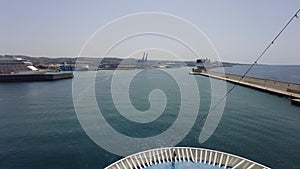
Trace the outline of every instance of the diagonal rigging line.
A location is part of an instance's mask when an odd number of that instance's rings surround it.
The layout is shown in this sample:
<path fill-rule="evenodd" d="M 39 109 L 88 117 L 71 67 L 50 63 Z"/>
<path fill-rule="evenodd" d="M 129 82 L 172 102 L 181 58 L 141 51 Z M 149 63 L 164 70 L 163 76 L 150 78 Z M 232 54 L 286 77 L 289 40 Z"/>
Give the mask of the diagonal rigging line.
<path fill-rule="evenodd" d="M 274 43 L 275 41 L 282 33 L 292 21 L 295 18 L 299 18 L 298 14 L 300 11 L 300 9 L 298 9 L 298 10 L 290 19 L 277 35 L 275 37 L 271 42 L 263 51 L 251 65 L 247 70 L 240 78 L 237 83 L 241 82 L 243 79 L 249 72 L 257 63 L 259 59 L 263 56 Z M 234 89 L 237 85 L 236 82 L 227 92 L 210 110 L 208 114 L 205 115 L 199 122 L 200 123 L 207 117 L 209 113 L 215 109 L 221 103 Z"/>

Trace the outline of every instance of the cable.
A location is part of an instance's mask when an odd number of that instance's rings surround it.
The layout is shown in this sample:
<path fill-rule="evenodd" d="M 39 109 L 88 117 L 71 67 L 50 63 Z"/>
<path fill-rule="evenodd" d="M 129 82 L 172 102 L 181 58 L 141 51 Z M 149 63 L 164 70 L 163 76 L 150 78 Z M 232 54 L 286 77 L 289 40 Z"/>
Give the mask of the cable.
<path fill-rule="evenodd" d="M 257 63 L 261 58 L 268 50 L 274 43 L 275 41 L 282 33 L 292 21 L 295 18 L 299 18 L 298 14 L 300 11 L 300 9 L 298 9 L 298 10 L 290 19 L 277 35 L 275 37 L 271 42 L 262 52 L 246 71 L 240 78 L 237 83 L 241 82 L 244 78 L 249 72 Z M 199 124 L 201 124 L 203 120 L 207 118 L 208 114 L 212 111 L 232 92 L 237 85 L 238 84 L 234 84 L 222 98 L 213 106 L 209 113 L 204 116 L 198 123 Z M 196 126 L 198 125 L 193 125 Z"/>

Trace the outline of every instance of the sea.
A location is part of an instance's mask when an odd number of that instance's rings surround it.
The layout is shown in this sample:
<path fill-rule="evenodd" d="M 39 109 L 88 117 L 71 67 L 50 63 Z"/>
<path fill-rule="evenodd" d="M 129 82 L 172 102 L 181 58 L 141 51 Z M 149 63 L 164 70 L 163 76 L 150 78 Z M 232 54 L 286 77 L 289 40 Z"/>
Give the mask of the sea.
<path fill-rule="evenodd" d="M 85 95 L 83 99 L 88 101 L 90 97 L 95 97 L 102 115 L 114 131 L 122 134 L 126 138 L 145 139 L 157 136 L 169 130 L 178 117 L 182 104 L 190 104 L 199 99 L 199 108 L 194 120 L 181 120 L 178 131 L 187 126 L 193 126 L 175 145 L 169 140 L 158 139 L 156 145 L 168 146 L 181 146 L 205 148 L 222 151 L 244 157 L 275 169 L 287 168 L 292 169 L 300 169 L 300 107 L 291 104 L 289 99 L 242 86 L 237 86 L 226 99 L 224 110 L 215 130 L 211 136 L 203 143 L 199 143 L 199 136 L 203 127 L 203 121 L 208 113 L 213 99 L 221 99 L 222 95 L 212 96 L 212 83 L 217 80 L 202 76 L 189 75 L 189 70 L 185 68 L 176 68 L 168 70 L 153 69 L 139 70 L 106 70 L 95 72 L 75 72 L 75 78 L 48 82 L 34 82 L 0 83 L 0 169 L 101 169 L 122 158 L 122 155 L 116 153 L 110 149 L 100 144 L 97 140 L 93 139 L 81 122 L 78 115 L 78 109 L 93 113 L 95 107 L 90 107 L 82 105 L 75 108 L 74 95 L 85 91 L 74 91 L 75 82 L 84 85 L 88 88 L 93 86 L 94 95 Z M 249 72 L 249 76 L 264 78 L 295 83 L 300 83 L 300 65 L 259 65 Z M 119 112 L 128 106 L 143 113 L 159 102 L 166 103 L 165 108 L 153 121 L 139 122 L 127 118 Z M 106 145 L 119 146 L 138 151 L 134 142 L 130 145 L 122 145 L 123 140 L 111 139 L 108 130 L 101 130 L 100 140 L 110 140 Z M 182 96 L 182 86 L 189 87 L 187 80 L 194 78 L 197 85 L 195 93 L 199 93 L 199 98 Z M 225 72 L 239 74 L 243 74 L 250 65 L 236 65 L 232 67 L 225 68 Z M 128 100 L 123 102 L 119 100 L 121 107 L 117 108 L 115 99 L 124 98 L 128 95 L 130 106 L 127 105 Z M 130 81 L 129 86 L 122 86 L 128 79 L 127 74 L 135 75 Z M 121 86 L 113 96 L 113 79 L 117 87 Z M 116 71 L 120 71 L 123 75 L 114 80 Z M 192 110 L 185 109 L 184 116 L 190 116 Z M 234 84 L 225 82 L 228 91 Z M 86 78 L 94 78 L 93 85 Z M 103 124 L 99 124 L 95 129 L 101 128 Z M 152 90 L 159 91 L 156 95 Z M 78 80 L 76 76 L 84 77 Z M 168 134 L 172 137 L 172 131 Z M 175 75 L 180 77 L 174 79 Z"/>

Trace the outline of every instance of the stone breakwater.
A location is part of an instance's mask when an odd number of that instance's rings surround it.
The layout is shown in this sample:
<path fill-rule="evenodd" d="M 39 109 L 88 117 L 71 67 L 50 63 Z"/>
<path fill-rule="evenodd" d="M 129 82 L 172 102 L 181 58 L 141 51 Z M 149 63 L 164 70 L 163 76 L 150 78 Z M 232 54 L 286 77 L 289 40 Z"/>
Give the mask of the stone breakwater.
<path fill-rule="evenodd" d="M 274 94 L 292 99 L 292 103 L 298 105 L 300 104 L 300 101 L 296 101 L 300 99 L 300 84 L 294 83 L 285 82 L 260 78 L 250 77 L 247 76 L 240 80 L 242 76 L 238 75 L 230 74 L 225 74 L 217 72 L 207 71 L 203 71 L 201 72 L 192 72 L 189 74 L 196 75 L 200 75 L 209 77 L 217 79 L 223 80 L 240 85 L 252 88 L 266 92 Z"/>

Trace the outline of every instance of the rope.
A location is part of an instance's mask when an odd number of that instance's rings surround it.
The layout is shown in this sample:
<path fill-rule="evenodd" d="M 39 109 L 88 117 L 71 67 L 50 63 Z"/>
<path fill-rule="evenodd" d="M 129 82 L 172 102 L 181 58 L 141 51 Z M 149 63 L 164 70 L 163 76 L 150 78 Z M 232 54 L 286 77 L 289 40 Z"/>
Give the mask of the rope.
<path fill-rule="evenodd" d="M 295 18 L 299 18 L 298 14 L 300 11 L 300 9 L 298 9 L 298 10 L 289 20 L 281 30 L 270 43 L 262 52 L 251 65 L 241 77 L 238 81 L 239 82 L 241 82 L 244 78 L 249 72 L 257 63 L 262 57 L 269 49 L 274 43 L 277 39 L 287 27 L 292 21 Z M 202 118 L 201 118 L 200 122 L 197 123 L 200 124 L 201 124 L 203 120 L 207 118 L 208 114 L 212 111 L 232 92 L 237 85 L 238 84 L 234 84 L 222 98 L 212 107 L 211 111 Z"/>

